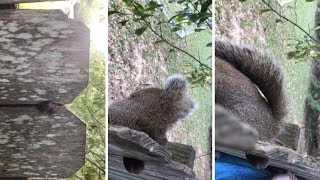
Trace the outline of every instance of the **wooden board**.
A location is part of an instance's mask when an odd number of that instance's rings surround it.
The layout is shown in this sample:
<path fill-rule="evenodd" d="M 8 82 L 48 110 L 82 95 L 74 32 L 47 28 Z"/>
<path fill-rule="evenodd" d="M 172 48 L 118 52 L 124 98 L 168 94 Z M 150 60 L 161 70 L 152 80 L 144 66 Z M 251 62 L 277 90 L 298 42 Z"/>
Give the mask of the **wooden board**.
<path fill-rule="evenodd" d="M 50 100 L 57 103 L 66 104 L 71 103 L 78 94 L 86 87 L 88 82 L 89 48 L 89 42 L 90 38 L 89 29 L 81 23 L 77 21 L 69 19 L 61 10 L 0 10 L 0 104 L 35 104 L 41 101 Z"/>
<path fill-rule="evenodd" d="M 191 146 L 183 145 L 178 145 L 174 143 L 170 144 L 168 149 L 173 151 L 169 152 L 149 137 L 147 134 L 124 127 L 116 126 L 109 126 L 108 131 L 108 178 L 117 180 L 126 179 L 166 179 L 175 180 L 187 178 L 193 179 L 195 175 L 192 169 L 194 160 L 195 152 Z M 133 174 L 128 172 L 123 165 L 123 157 L 135 158 L 144 161 L 145 167 L 143 171 L 139 174 Z"/>
<path fill-rule="evenodd" d="M 32 108 L 0 108 L 0 178 L 7 177 L 14 177 L 65 178 L 72 176 L 84 164 L 85 158 L 85 146 L 86 128 L 85 123 L 80 120 L 63 106 L 59 108 L 58 113 L 50 115 L 42 113 Z"/>

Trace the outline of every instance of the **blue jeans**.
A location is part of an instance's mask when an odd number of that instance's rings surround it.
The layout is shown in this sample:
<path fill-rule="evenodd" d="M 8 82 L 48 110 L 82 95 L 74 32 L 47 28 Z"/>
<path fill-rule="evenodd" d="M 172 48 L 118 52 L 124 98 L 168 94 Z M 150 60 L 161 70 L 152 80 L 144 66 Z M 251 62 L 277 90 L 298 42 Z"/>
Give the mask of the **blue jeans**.
<path fill-rule="evenodd" d="M 219 158 L 215 160 L 215 179 L 218 180 L 270 180 L 273 176 L 274 175 L 278 173 L 278 168 L 272 167 L 267 167 L 266 169 L 260 170 L 255 168 L 250 165 L 246 159 L 239 158 L 225 153 L 220 152 L 220 156 Z"/>

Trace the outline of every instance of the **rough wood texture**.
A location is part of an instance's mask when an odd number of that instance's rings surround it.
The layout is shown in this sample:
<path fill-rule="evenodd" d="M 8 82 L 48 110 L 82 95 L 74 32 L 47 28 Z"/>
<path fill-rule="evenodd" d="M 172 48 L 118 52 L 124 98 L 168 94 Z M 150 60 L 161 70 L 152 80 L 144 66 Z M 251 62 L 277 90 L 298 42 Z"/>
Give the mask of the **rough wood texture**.
<path fill-rule="evenodd" d="M 269 159 L 269 165 L 276 167 L 282 168 L 290 171 L 294 173 L 298 176 L 310 180 L 318 180 L 320 176 L 320 168 L 319 164 L 313 159 L 309 157 L 306 157 L 299 153 L 291 149 L 284 147 L 262 142 L 258 142 L 255 147 L 255 150 L 246 153 L 260 156 L 265 157 Z M 245 158 L 245 152 L 235 149 L 233 149 L 216 145 L 216 150 L 230 154 L 238 157 Z"/>
<path fill-rule="evenodd" d="M 0 177 L 38 177 L 43 178 L 47 177 L 54 178 L 67 178 L 74 174 L 84 164 L 85 156 L 85 136 L 86 130 L 85 123 L 80 120 L 63 106 L 61 106 L 56 114 L 49 115 L 40 112 L 32 108 L 12 108 L 4 107 L 0 108 Z"/>
<path fill-rule="evenodd" d="M 81 23 L 67 18 L 65 14 L 60 10 L 1 10 L 0 13 L 0 98 L 0 104 L 35 104 L 40 101 L 50 100 L 54 102 L 65 104 L 71 103 L 76 96 L 85 88 L 88 82 L 89 46 L 89 31 L 87 27 Z"/>
<path fill-rule="evenodd" d="M 67 0 L 0 0 L 0 4 L 6 4 L 21 3 L 36 2 L 52 1 L 69 1 Z"/>
<path fill-rule="evenodd" d="M 172 155 L 172 160 L 181 164 L 185 164 L 186 165 L 190 168 L 193 169 L 194 165 L 195 157 L 195 151 L 193 147 L 192 146 L 176 143 L 169 143 L 168 146 L 168 150 Z"/>
<path fill-rule="evenodd" d="M 283 129 L 280 133 L 277 138 L 277 143 L 278 143 L 282 146 L 284 146 L 290 148 L 294 150 L 297 150 L 299 137 L 300 135 L 300 130 L 298 125 L 286 123 L 283 123 Z"/>
<path fill-rule="evenodd" d="M 161 179 L 180 180 L 184 178 L 194 178 L 195 175 L 191 168 L 188 167 L 188 165 L 192 167 L 194 164 L 189 161 L 194 161 L 194 152 L 193 148 L 189 146 L 179 145 L 173 143 L 169 145 L 168 150 L 174 150 L 170 153 L 149 137 L 147 134 L 124 127 L 114 126 L 109 126 L 108 131 L 108 140 L 109 138 L 108 147 L 108 175 L 109 179 L 119 180 L 124 179 L 155 179 L 153 180 Z M 144 161 L 145 167 L 143 171 L 139 174 L 131 174 L 124 168 L 123 161 L 123 157 L 130 157 Z M 174 161 L 174 159 L 179 160 L 179 162 Z M 187 163 L 183 165 L 181 162 Z"/>
<path fill-rule="evenodd" d="M 243 123 L 235 116 L 230 112 L 229 112 L 221 106 L 217 104 L 215 106 L 215 140 L 216 144 L 223 146 L 241 150 L 246 151 L 253 150 L 258 138 L 258 134 L 255 129 L 250 126 L 247 124 Z"/>

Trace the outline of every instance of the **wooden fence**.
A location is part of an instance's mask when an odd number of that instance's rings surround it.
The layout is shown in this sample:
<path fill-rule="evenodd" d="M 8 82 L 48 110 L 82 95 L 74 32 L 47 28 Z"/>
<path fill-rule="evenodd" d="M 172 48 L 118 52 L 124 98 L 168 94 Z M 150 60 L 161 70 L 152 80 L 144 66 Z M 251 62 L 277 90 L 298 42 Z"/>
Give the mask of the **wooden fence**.
<path fill-rule="evenodd" d="M 71 176 L 84 165 L 85 155 L 86 124 L 68 110 L 65 105 L 71 103 L 80 92 L 87 86 L 88 80 L 89 48 L 89 29 L 81 23 L 67 18 L 61 10 L 0 10 L 0 179 L 21 177 L 22 178 L 66 178 Z M 35 2 L 31 0 L 0 0 L 0 4 L 10 3 Z"/>
<path fill-rule="evenodd" d="M 195 179 L 195 174 L 193 170 L 195 155 L 195 151 L 192 146 L 185 145 L 177 143 L 169 143 L 168 149 L 165 149 L 148 136 L 146 133 L 130 129 L 126 127 L 114 126 L 109 126 L 108 131 L 108 179 L 113 180 L 122 180 L 131 179 L 135 180 L 142 179 L 159 180 L 168 179 L 172 180 L 191 179 Z M 145 164 L 143 170 L 137 174 L 129 172 L 125 167 L 125 163 L 124 158 L 133 158 L 141 161 Z"/>

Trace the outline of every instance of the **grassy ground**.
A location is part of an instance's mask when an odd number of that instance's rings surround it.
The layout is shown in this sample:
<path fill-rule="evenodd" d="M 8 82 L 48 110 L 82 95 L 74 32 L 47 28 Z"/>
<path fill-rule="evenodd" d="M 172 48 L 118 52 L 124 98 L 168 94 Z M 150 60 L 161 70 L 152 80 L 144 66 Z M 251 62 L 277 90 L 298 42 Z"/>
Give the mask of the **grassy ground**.
<path fill-rule="evenodd" d="M 243 3 L 235 0 L 227 2 L 221 1 L 216 1 L 216 34 L 219 36 L 227 36 L 240 41 L 252 44 L 265 51 L 267 51 L 279 57 L 281 63 L 284 67 L 287 76 L 286 86 L 288 99 L 291 105 L 289 115 L 286 120 L 300 125 L 303 127 L 304 120 L 303 107 L 309 83 L 310 64 L 305 62 L 297 63 L 286 58 L 286 53 L 293 49 L 287 45 L 289 44 L 288 38 L 293 36 L 296 37 L 302 37 L 303 33 L 292 25 L 282 19 L 280 23 L 276 23 L 276 19 L 280 17 L 271 12 L 260 14 L 260 9 L 268 9 L 261 1 L 247 1 Z M 308 31 L 314 27 L 314 17 L 315 3 L 310 3 L 303 1 L 293 1 L 287 4 L 283 7 L 279 6 L 276 1 L 272 1 L 271 5 L 284 15 L 298 24 L 304 29 Z M 301 143 L 300 151 L 304 151 L 304 147 Z"/>
<path fill-rule="evenodd" d="M 166 77 L 171 74 L 181 73 L 184 74 L 190 71 L 189 65 L 197 65 L 189 57 L 178 51 L 173 52 L 169 52 L 170 46 L 162 43 L 155 45 L 154 42 L 158 40 L 152 32 L 148 30 L 141 36 L 134 35 L 134 30 L 142 26 L 137 23 L 130 23 L 123 27 L 117 23 L 122 17 L 110 16 L 109 19 L 109 73 L 109 93 L 109 104 L 114 102 L 127 96 L 136 90 L 148 87 L 161 87 L 162 83 Z M 200 156 L 208 153 L 208 128 L 211 123 L 211 109 L 212 105 L 211 100 L 211 87 L 204 88 L 192 88 L 191 93 L 197 104 L 197 110 L 186 120 L 174 127 L 168 134 L 169 141 L 178 142 L 192 145 L 196 151 L 196 156 Z M 205 48 L 206 44 L 211 41 L 211 36 L 208 32 L 196 33 L 187 36 L 186 38 L 182 39 L 175 34 L 170 33 L 169 31 L 164 30 L 164 36 L 176 45 L 181 47 L 197 57 L 199 53 L 202 60 L 211 56 L 211 48 Z M 209 155 L 196 158 L 194 171 L 199 179 L 210 179 L 210 172 Z M 114 1 L 116 6 L 120 9 L 123 5 L 122 1 Z M 211 64 L 211 59 L 205 61 L 206 64 Z"/>
<path fill-rule="evenodd" d="M 208 139 L 208 129 L 212 122 L 212 115 L 211 111 L 212 107 L 212 91 L 211 87 L 204 88 L 200 87 L 194 87 L 191 92 L 192 96 L 195 100 L 197 104 L 197 108 L 193 115 L 186 120 L 180 127 L 175 129 L 169 135 L 171 140 L 174 141 L 185 143 L 192 145 L 195 149 L 197 154 L 195 155 L 198 157 L 195 162 L 195 170 L 199 178 L 202 177 L 202 179 L 209 179 L 210 177 L 209 170 L 210 172 L 210 167 L 208 163 L 210 156 L 206 156 L 200 157 L 199 156 L 209 153 L 208 148 L 209 144 Z M 186 37 L 186 41 L 187 43 L 186 47 L 191 54 L 196 56 L 200 55 L 200 59 L 204 60 L 205 63 L 211 65 L 211 59 L 206 59 L 211 55 L 212 51 L 210 47 L 204 47 L 207 43 L 211 42 L 211 33 L 205 32 L 191 34 Z M 182 59 L 187 57 L 185 56 L 174 62 L 168 64 L 171 69 L 168 73 L 181 73 L 188 70 L 179 67 L 184 64 L 185 60 Z M 196 64 L 194 61 L 190 63 Z"/>

